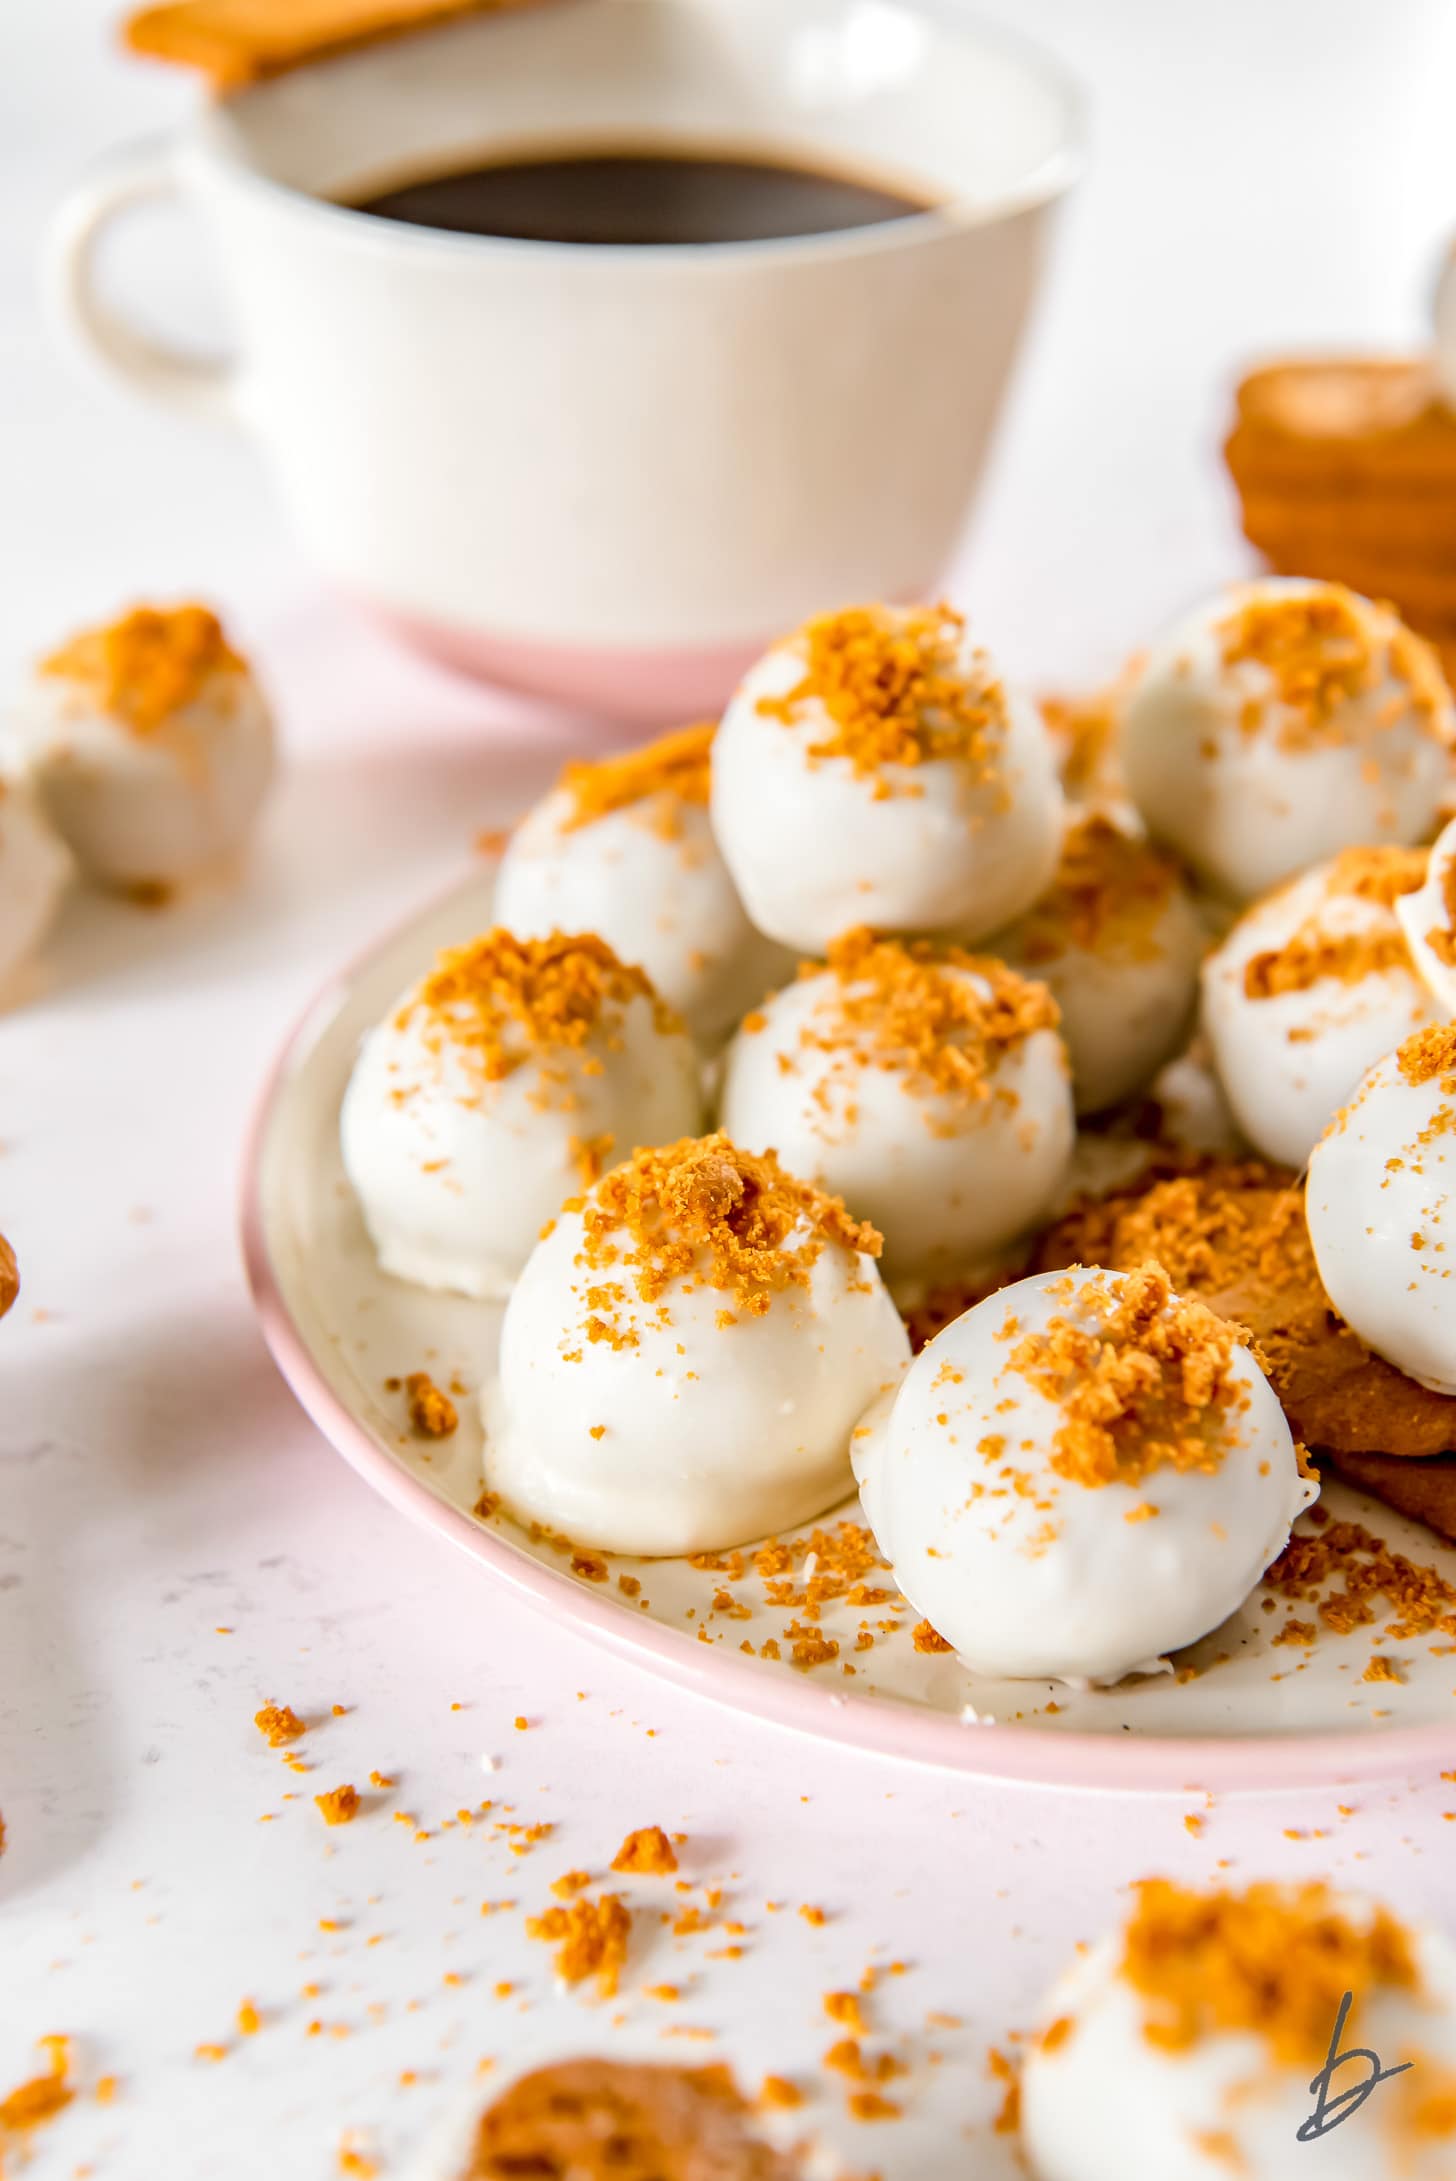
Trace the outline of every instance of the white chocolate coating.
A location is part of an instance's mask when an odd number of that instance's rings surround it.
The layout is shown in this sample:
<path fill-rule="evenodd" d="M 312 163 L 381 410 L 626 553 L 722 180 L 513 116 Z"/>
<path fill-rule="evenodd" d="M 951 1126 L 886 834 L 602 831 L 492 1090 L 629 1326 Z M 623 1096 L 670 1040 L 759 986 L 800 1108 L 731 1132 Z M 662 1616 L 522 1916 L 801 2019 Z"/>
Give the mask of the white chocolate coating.
<path fill-rule="evenodd" d="M 1121 1940 L 1105 1939 L 1070 1967 L 1043 2002 L 1038 2027 L 1071 2023 L 1049 2051 L 1039 2040 L 1029 2047 L 1022 2077 L 1022 2140 L 1036 2181 L 1232 2181 L 1294 2181 L 1308 2161 L 1325 2181 L 1448 2181 L 1456 2154 L 1456 2138 L 1407 2132 L 1402 2123 L 1404 2093 L 1422 2073 L 1431 2089 L 1456 2065 L 1456 1953 L 1435 1933 L 1411 1934 L 1428 2005 L 1410 1993 L 1384 1988 L 1358 1996 L 1343 2048 L 1369 2047 L 1390 2067 L 1412 2057 L 1412 2074 L 1378 2086 L 1364 2105 L 1318 2139 L 1300 2144 L 1297 2133 L 1315 2111 L 1311 2080 L 1326 2061 L 1327 2047 L 1298 2068 L 1283 2065 L 1254 2031 L 1215 2032 L 1185 2050 L 1170 2051 L 1147 2040 L 1142 1996 L 1119 1973 Z M 1335 2099 L 1364 2080 L 1367 2069 L 1353 2060 L 1335 2074 L 1331 2094 Z"/>
<path fill-rule="evenodd" d="M 757 928 L 804 954 L 821 954 L 833 938 L 859 924 L 881 932 L 954 933 L 970 943 L 1018 915 L 1043 891 L 1055 867 L 1061 832 L 1062 801 L 1049 736 L 1034 703 L 1008 692 L 993 779 L 959 758 L 885 767 L 882 779 L 860 775 L 845 756 L 811 758 L 808 749 L 832 728 L 818 699 L 806 700 L 791 724 L 759 710 L 760 700 L 787 696 L 803 676 L 803 660 L 792 638 L 774 647 L 752 668 L 728 706 L 714 743 L 711 813 L 714 831 L 750 918 Z M 975 653 L 964 646 L 968 673 Z"/>
<path fill-rule="evenodd" d="M 535 1248 L 510 1299 L 502 1330 L 497 1379 L 484 1392 L 485 1482 L 514 1513 L 557 1529 L 578 1544 L 634 1554 L 674 1555 L 731 1548 L 820 1515 L 852 1491 L 849 1436 L 867 1404 L 901 1377 L 909 1358 L 908 1336 L 870 1258 L 826 1240 L 807 1284 L 773 1293 L 766 1313 L 719 1323 L 726 1297 L 711 1285 L 672 1279 L 662 1297 L 670 1323 L 632 1294 L 620 1313 L 639 1333 L 636 1347 L 587 1338 L 587 1290 L 603 1278 L 576 1261 L 584 1238 L 582 1213 L 566 1212 Z"/>
<path fill-rule="evenodd" d="M 1456 1095 L 1439 1074 L 1422 1083 L 1410 1082 L 1393 1052 L 1371 1069 L 1350 1104 L 1334 1120 L 1310 1158 L 1305 1210 L 1316 1261 L 1331 1304 L 1370 1347 L 1409 1376 L 1442 1393 L 1456 1393 Z"/>
<path fill-rule="evenodd" d="M 1184 1046 L 1195 1007 L 1199 969 L 1208 938 L 1189 889 L 1175 877 L 1161 902 L 1131 932 L 1122 918 L 1109 918 L 1105 930 L 1089 944 L 1080 935 L 1077 920 L 1056 914 L 1056 889 L 1046 903 L 986 943 L 986 950 L 1050 987 L 1061 1011 L 1061 1033 L 1069 1055 L 1077 1112 L 1098 1113 L 1146 1088 L 1161 1066 Z"/>
<path fill-rule="evenodd" d="M 34 794 L 22 780 L 0 777 L 0 1003 L 15 976 L 41 945 L 72 875 L 71 858 L 43 816 Z"/>
<path fill-rule="evenodd" d="M 1443 1018 L 1456 1017 L 1456 819 L 1446 825 L 1431 848 L 1426 883 L 1419 891 L 1402 897 L 1395 908 L 1409 945 L 1414 966 L 1431 993 L 1437 1013 Z"/>
<path fill-rule="evenodd" d="M 977 1674 L 1112 1683 L 1208 1633 L 1239 1607 L 1286 1541 L 1292 1521 L 1318 1490 L 1300 1475 L 1289 1430 L 1275 1395 L 1247 1349 L 1237 1348 L 1231 1367 L 1249 1405 L 1209 1418 L 1223 1457 L 1213 1470 L 1158 1467 L 1136 1485 L 1119 1480 L 1093 1486 L 1061 1476 L 1051 1461 L 1060 1408 L 1007 1363 L 1018 1338 L 1076 1314 L 1068 1274 L 1053 1272 L 1022 1280 L 974 1307 L 940 1333 L 918 1356 L 897 1395 L 867 1416 L 852 1450 L 866 1518 L 905 1595 Z M 1152 1519 L 1137 1518 L 1147 1504 L 1159 1509 Z M 1123 1275 L 1099 1274 L 1115 1290 Z"/>
<path fill-rule="evenodd" d="M 739 1031 L 726 1056 L 721 1111 L 723 1129 L 747 1150 L 775 1150 L 790 1171 L 842 1197 L 853 1215 L 869 1220 L 884 1236 L 883 1271 L 891 1281 L 945 1273 L 991 1254 L 1046 1214 L 1067 1171 L 1076 1132 L 1065 1052 L 1056 1031 L 1041 1029 L 994 1056 L 984 1100 L 954 1096 L 915 1079 L 905 1066 L 858 1065 L 843 1049 L 829 1053 L 804 1040 L 804 1033 L 842 1036 L 839 978 L 829 970 L 786 987 L 761 1008 L 763 1028 Z M 938 974 L 987 987 L 969 971 L 947 966 Z"/>
<path fill-rule="evenodd" d="M 1329 1122 L 1377 1059 L 1435 1016 L 1429 993 L 1413 969 L 1395 909 L 1375 899 L 1331 888 L 1332 863 L 1305 874 L 1248 910 L 1204 966 L 1202 1019 L 1225 1095 L 1244 1135 L 1265 1158 L 1300 1171 Z M 1313 945 L 1349 937 L 1399 950 L 1397 957 L 1353 979 L 1324 974 L 1301 988 L 1252 996 L 1246 987 L 1252 963 L 1257 992 L 1259 957 L 1281 954 L 1296 937 Z"/>
<path fill-rule="evenodd" d="M 1328 733 L 1289 747 L 1281 737 L 1291 718 L 1268 667 L 1251 658 L 1225 664 L 1219 627 L 1248 600 L 1308 597 L 1329 588 L 1300 579 L 1270 578 L 1225 592 L 1182 621 L 1153 648 L 1124 711 L 1121 752 L 1129 792 L 1154 835 L 1167 841 L 1217 890 L 1246 902 L 1345 847 L 1364 842 L 1415 843 L 1432 832 L 1451 776 L 1452 713 L 1446 698 L 1433 723 L 1417 714 L 1410 685 L 1389 669 L 1371 689 L 1344 702 Z M 1389 611 L 1359 600 L 1373 648 L 1387 647 L 1401 626 Z M 1252 732 L 1244 716 L 1253 707 Z"/>
<path fill-rule="evenodd" d="M 448 1038 L 441 1040 L 421 1008 L 407 1013 L 408 993 L 362 1044 L 341 1109 L 341 1154 L 384 1270 L 406 1281 L 483 1298 L 504 1295 L 535 1246 L 542 1228 L 583 1185 L 581 1146 L 610 1136 L 610 1165 L 639 1145 L 672 1141 L 700 1125 L 701 1103 L 697 1055 L 685 1032 L 659 1029 L 652 1001 L 642 996 L 604 1005 L 602 1020 L 585 1045 L 523 1050 L 522 1063 L 496 1081 L 484 1082 L 472 1055 Z"/>
<path fill-rule="evenodd" d="M 255 679 L 247 669 L 217 669 L 210 674 L 194 699 L 145 733 L 97 710 L 86 686 L 53 675 L 35 675 L 12 722 L 16 747 L 51 823 L 65 840 L 87 878 L 121 889 L 182 884 L 236 855 L 249 837 L 274 774 L 274 739 L 271 715 Z"/>
<path fill-rule="evenodd" d="M 742 1016 L 790 969 L 790 955 L 752 928 L 714 839 L 706 805 L 676 802 L 671 836 L 657 823 L 654 799 L 609 811 L 587 824 L 567 826 L 575 807 L 569 794 L 557 788 L 525 816 L 513 834 L 500 867 L 494 912 L 501 923 L 522 937 L 546 936 L 557 930 L 594 932 L 607 941 L 621 960 L 644 968 L 658 993 L 682 1014 L 690 1029 L 704 1046 L 719 1044 Z"/>

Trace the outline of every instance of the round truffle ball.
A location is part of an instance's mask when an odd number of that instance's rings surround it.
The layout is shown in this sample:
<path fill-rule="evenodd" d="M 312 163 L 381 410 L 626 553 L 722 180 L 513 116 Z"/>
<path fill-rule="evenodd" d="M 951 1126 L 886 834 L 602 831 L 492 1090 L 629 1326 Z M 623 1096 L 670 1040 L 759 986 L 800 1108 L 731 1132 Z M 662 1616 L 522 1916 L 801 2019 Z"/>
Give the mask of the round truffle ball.
<path fill-rule="evenodd" d="M 1066 1055 L 1056 1030 L 1057 1010 L 1045 988 L 952 946 L 877 940 L 862 929 L 831 945 L 828 968 L 803 975 L 748 1018 L 726 1055 L 721 1112 L 724 1130 L 748 1150 L 775 1150 L 791 1171 L 839 1195 L 884 1235 L 883 1269 L 890 1280 L 921 1279 L 988 1257 L 1044 1215 L 1067 1171 L 1075 1133 Z"/>
<path fill-rule="evenodd" d="M 1007 691 L 987 655 L 970 645 L 961 616 L 947 609 L 874 607 L 851 609 L 810 623 L 772 649 L 747 675 L 725 713 L 714 747 L 711 811 L 714 833 L 754 926 L 804 954 L 821 954 L 835 937 L 860 924 L 882 933 L 950 933 L 970 942 L 1015 917 L 1043 891 L 1055 870 L 1063 806 L 1048 734 L 1035 705 Z"/>
<path fill-rule="evenodd" d="M 525 938 L 562 930 L 594 931 L 624 960 L 642 966 L 662 998 L 679 1011 L 702 1046 L 718 1046 L 752 1005 L 787 973 L 793 958 L 751 926 L 714 838 L 708 812 L 712 726 L 690 728 L 613 759 L 568 765 L 559 785 L 521 821 L 510 839 L 499 872 L 495 911 L 500 923 Z"/>
<path fill-rule="evenodd" d="M 579 1544 L 632 1554 L 675 1555 L 727 1549 L 822 1514 L 852 1491 L 849 1436 L 868 1402 L 898 1382 L 909 1358 L 908 1337 L 873 1263 L 879 1240 L 838 1203 L 719 1135 L 633 1156 L 560 1216 L 532 1253 L 505 1311 L 497 1377 L 484 1394 L 486 1486 L 516 1515 L 545 1524 Z"/>
<path fill-rule="evenodd" d="M 562 1203 L 638 1145 L 669 1141 L 700 1124 L 701 1102 L 698 1056 L 678 1018 L 659 1000 L 641 970 L 623 964 L 595 935 L 526 941 L 497 929 L 462 948 L 448 950 L 363 1041 L 340 1112 L 342 1158 L 385 1272 L 421 1285 L 484 1298 L 504 1294 Z"/>
<path fill-rule="evenodd" d="M 1434 653 L 1391 612 L 1337 585 L 1273 578 L 1235 588 L 1198 609 L 1153 648 L 1124 711 L 1121 753 L 1129 792 L 1153 834 L 1169 844 L 1217 891 L 1246 902 L 1346 847 L 1373 842 L 1415 844 L 1433 831 L 1452 771 L 1452 702 Z"/>
<path fill-rule="evenodd" d="M 1355 848 L 1305 874 L 1248 909 L 1203 969 L 1203 1024 L 1226 1096 L 1247 1141 L 1272 1162 L 1300 1170 L 1331 1119 L 1375 1061 L 1435 1015 L 1432 998 L 1416 972 L 1398 914 L 1399 902 L 1425 878 L 1425 851 L 1388 848 Z"/>
<path fill-rule="evenodd" d="M 255 678 L 209 610 L 191 606 L 166 610 L 141 608 L 109 627 L 86 631 L 40 664 L 16 712 L 16 743 L 47 815 L 89 879 L 121 890 L 147 892 L 175 887 L 236 856 L 252 829 L 274 773 L 272 718 Z"/>
<path fill-rule="evenodd" d="M 899 1391 L 864 1420 L 853 1453 L 866 1517 L 902 1591 L 976 1674 L 1103 1684 L 1153 1667 L 1169 1652 L 1200 1639 L 1236 1610 L 1286 1542 L 1294 1516 L 1313 1498 L 1278 1401 L 1238 1329 L 1174 1293 L 1157 1266 L 1129 1274 L 1081 1270 L 1038 1274 L 999 1291 L 952 1322 L 921 1351 Z"/>

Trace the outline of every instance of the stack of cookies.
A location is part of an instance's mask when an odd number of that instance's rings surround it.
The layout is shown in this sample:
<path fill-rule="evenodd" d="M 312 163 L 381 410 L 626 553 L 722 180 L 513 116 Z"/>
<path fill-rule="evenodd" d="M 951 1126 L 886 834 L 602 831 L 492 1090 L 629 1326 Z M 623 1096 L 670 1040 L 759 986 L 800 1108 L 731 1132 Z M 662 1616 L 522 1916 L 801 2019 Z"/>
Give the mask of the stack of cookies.
<path fill-rule="evenodd" d="M 1226 460 L 1241 499 L 1245 534 L 1277 571 L 1341 582 L 1368 596 L 1389 600 L 1440 649 L 1449 675 L 1456 660 L 1456 412 L 1442 400 L 1434 366 L 1428 358 L 1343 359 L 1286 360 L 1255 371 L 1238 388 L 1235 424 L 1225 446 Z"/>

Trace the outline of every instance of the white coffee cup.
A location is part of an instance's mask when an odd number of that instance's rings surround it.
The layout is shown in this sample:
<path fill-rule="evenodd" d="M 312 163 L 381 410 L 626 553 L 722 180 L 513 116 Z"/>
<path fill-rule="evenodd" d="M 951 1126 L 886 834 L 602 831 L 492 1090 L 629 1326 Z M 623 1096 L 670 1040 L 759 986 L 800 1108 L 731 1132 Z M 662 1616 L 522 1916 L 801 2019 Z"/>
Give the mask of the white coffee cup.
<path fill-rule="evenodd" d="M 562 0 L 502 16 L 478 16 L 320 63 L 206 106 L 179 140 L 130 148 L 80 188 L 60 213 L 54 240 L 55 296 L 81 344 L 139 391 L 206 417 L 239 422 L 263 443 L 298 535 L 321 571 L 430 651 L 498 681 L 641 720 L 688 717 L 716 706 L 753 653 L 804 615 L 853 600 L 933 592 L 961 531 L 1042 262 L 1048 216 L 1079 162 L 1079 100 L 1059 71 L 1020 45 L 919 0 Z M 873 227 L 766 242 L 636 247 L 541 243 L 448 233 L 382 220 L 330 200 L 517 153 L 586 146 L 757 151 L 900 185 L 936 209 Z M 100 299 L 93 266 L 100 231 L 129 207 L 179 190 L 203 206 L 240 330 L 237 357 L 217 365 L 160 347 Z"/>

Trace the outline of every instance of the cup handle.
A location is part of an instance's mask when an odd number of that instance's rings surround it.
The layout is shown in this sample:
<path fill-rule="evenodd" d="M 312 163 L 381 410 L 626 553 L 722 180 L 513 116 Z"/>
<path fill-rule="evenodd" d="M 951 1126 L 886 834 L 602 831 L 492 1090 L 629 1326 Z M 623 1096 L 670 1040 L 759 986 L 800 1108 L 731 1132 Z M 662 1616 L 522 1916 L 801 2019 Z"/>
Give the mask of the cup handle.
<path fill-rule="evenodd" d="M 79 349 L 134 391 L 161 404 L 215 422 L 237 423 L 233 364 L 192 354 L 151 338 L 101 299 L 95 280 L 96 249 L 107 227 L 132 209 L 182 193 L 174 141 L 157 136 L 125 147 L 82 180 L 56 210 L 47 239 L 48 284 L 52 309 Z"/>

